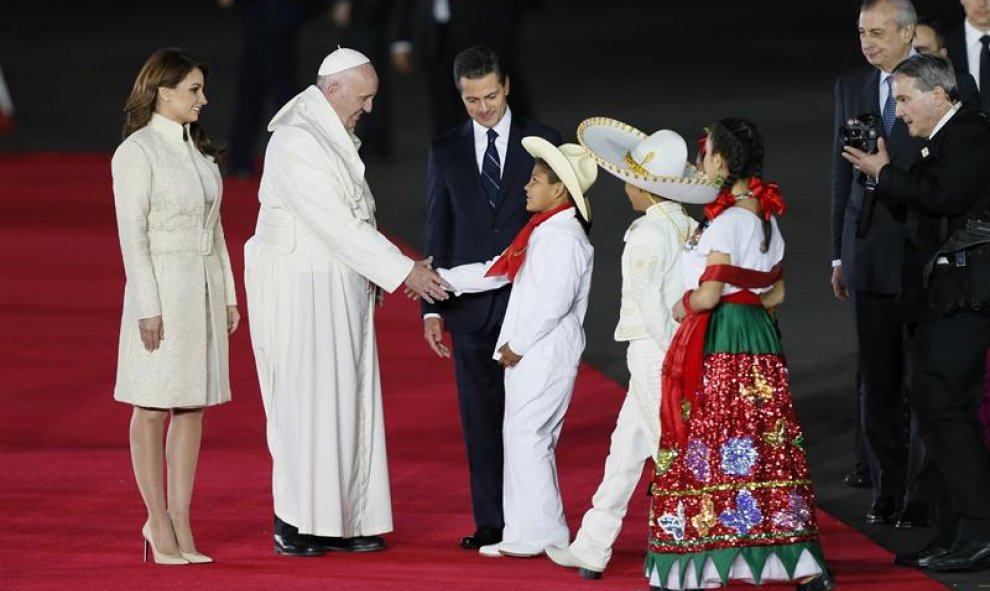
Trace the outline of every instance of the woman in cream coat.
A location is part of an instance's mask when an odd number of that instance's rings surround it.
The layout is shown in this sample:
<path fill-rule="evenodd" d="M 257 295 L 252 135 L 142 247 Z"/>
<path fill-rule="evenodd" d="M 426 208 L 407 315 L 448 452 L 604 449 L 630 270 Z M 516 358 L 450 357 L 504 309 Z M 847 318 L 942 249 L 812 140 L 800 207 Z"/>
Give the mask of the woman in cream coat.
<path fill-rule="evenodd" d="M 213 561 L 196 550 L 190 525 L 189 510 L 201 438 L 203 408 L 230 401 L 227 336 L 239 323 L 232 273 L 219 216 L 222 186 L 216 159 L 218 152 L 196 123 L 203 105 L 206 68 L 179 49 L 162 49 L 152 54 L 139 73 L 125 107 L 124 140 L 112 158 L 114 198 L 126 281 L 114 399 L 134 406 L 130 427 L 130 446 L 135 477 L 149 516 L 142 529 L 146 558 L 149 543 L 158 564 L 186 564 Z M 166 438 L 165 419 L 170 418 Z"/>

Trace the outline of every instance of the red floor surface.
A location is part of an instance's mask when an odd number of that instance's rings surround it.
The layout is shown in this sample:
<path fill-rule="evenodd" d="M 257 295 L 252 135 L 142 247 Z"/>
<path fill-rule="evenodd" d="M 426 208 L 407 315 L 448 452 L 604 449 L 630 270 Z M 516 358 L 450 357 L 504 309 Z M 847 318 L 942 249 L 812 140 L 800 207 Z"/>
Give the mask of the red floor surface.
<path fill-rule="evenodd" d="M 641 570 L 646 534 L 646 495 L 635 494 L 611 565 L 602 581 L 584 581 L 544 559 L 487 559 L 457 547 L 458 539 L 472 530 L 464 455 L 461 445 L 452 367 L 431 354 L 422 340 L 416 304 L 391 295 L 378 317 L 396 533 L 387 536 L 389 550 L 380 554 L 299 559 L 273 556 L 271 544 L 270 462 L 264 440 L 263 418 L 246 325 L 231 339 L 233 403 L 208 412 L 193 511 L 198 547 L 218 561 L 211 566 L 167 567 L 142 564 L 140 529 L 145 514 L 130 469 L 127 441 L 128 408 L 111 400 L 123 280 L 110 194 L 108 155 L 35 154 L 0 158 L 0 362 L 0 589 L 240 589 L 444 589 L 627 590 L 647 588 Z M 610 431 L 625 390 L 590 367 L 583 367 L 558 450 L 559 467 L 569 521 L 574 531 L 599 479 Z M 943 588 L 917 571 L 893 568 L 890 553 L 821 512 L 824 547 L 842 590 L 920 591 Z M 257 210 L 253 184 L 227 183 L 223 217 L 238 281 L 241 276 L 243 242 L 250 235 Z"/>

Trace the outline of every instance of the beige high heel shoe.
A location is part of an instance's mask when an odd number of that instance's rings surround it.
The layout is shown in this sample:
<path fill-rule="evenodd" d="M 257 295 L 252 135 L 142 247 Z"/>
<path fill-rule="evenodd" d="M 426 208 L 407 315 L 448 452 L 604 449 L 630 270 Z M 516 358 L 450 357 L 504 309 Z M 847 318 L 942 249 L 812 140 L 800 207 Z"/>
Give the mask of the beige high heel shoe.
<path fill-rule="evenodd" d="M 185 552 L 180 549 L 179 552 L 186 561 L 191 564 L 204 564 L 213 563 L 214 561 L 210 556 L 197 552 Z M 170 514 L 168 514 L 169 520 L 172 525 L 174 531 L 174 525 Z"/>
<path fill-rule="evenodd" d="M 154 563 L 162 565 L 183 565 L 190 564 L 191 561 L 186 558 L 182 555 L 173 555 L 159 552 L 155 546 L 150 531 L 149 524 L 146 522 L 142 528 L 142 534 L 144 541 L 143 561 L 147 562 L 149 545 L 151 547 Z"/>
<path fill-rule="evenodd" d="M 206 564 L 214 562 L 210 556 L 205 555 L 198 552 L 185 552 L 180 550 L 181 555 L 188 563 L 193 564 Z"/>

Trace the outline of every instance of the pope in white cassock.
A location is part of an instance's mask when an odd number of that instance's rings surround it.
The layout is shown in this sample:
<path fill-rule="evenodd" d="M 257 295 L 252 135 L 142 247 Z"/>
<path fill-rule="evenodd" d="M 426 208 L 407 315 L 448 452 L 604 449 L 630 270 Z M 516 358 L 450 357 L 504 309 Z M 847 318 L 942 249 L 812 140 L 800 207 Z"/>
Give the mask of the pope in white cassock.
<path fill-rule="evenodd" d="M 378 80 L 368 58 L 350 49 L 337 49 L 321 65 L 316 82 L 288 102 L 272 119 L 259 195 L 261 205 L 255 234 L 245 245 L 245 273 L 252 342 L 267 420 L 267 440 L 272 457 L 276 553 L 299 556 L 318 556 L 328 550 L 373 551 L 385 548 L 379 534 L 392 531 L 392 522 L 374 316 L 381 289 L 391 293 L 402 284 L 426 300 L 446 298 L 442 282 L 425 261 L 416 264 L 376 230 L 375 203 L 364 175 L 365 167 L 358 154 L 359 141 L 352 133 L 361 114 L 371 111 Z"/>

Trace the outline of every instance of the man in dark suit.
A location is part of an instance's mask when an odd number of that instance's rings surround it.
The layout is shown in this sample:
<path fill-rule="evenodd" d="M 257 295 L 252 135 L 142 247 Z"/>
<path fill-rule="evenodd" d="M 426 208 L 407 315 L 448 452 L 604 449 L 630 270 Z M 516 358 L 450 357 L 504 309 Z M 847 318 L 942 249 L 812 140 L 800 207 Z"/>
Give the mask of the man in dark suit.
<path fill-rule="evenodd" d="M 448 268 L 467 263 L 488 261 L 500 254 L 528 221 L 524 187 L 532 173 L 533 160 L 520 144 L 523 137 L 537 134 L 555 145 L 562 143 L 559 133 L 543 125 L 516 116 L 506 104 L 511 82 L 497 54 L 489 48 L 469 47 L 454 59 L 454 81 L 470 118 L 433 140 L 427 171 L 427 211 L 425 254 L 433 257 L 434 266 Z M 445 327 L 451 334 L 463 434 L 467 450 L 471 493 L 476 532 L 460 541 L 463 548 L 474 549 L 501 541 L 503 523 L 502 505 L 504 385 L 502 367 L 492 358 L 508 301 L 510 285 L 496 291 L 465 295 L 437 305 L 424 304 L 424 337 L 431 348 L 441 357 L 451 356 L 441 337 Z"/>
<path fill-rule="evenodd" d="M 524 13 L 533 4 L 533 0 L 500 0 L 496 2 L 485 2 L 474 0 L 398 0 L 398 42 L 393 47 L 393 57 L 399 70 L 411 68 L 411 55 L 415 55 L 418 66 L 425 75 L 430 101 L 433 136 L 437 136 L 460 122 L 463 116 L 460 98 L 451 85 L 450 80 L 454 57 L 469 47 L 477 45 L 491 48 L 497 53 L 508 71 L 513 73 L 513 105 L 517 115 L 530 116 L 529 104 L 516 58 L 519 31 Z"/>
<path fill-rule="evenodd" d="M 909 0 L 867 0 L 862 4 L 859 21 L 861 49 L 869 65 L 840 76 L 835 89 L 835 130 L 832 175 L 833 292 L 839 300 L 852 299 L 859 346 L 858 365 L 861 383 L 859 390 L 861 423 L 868 452 L 874 500 L 866 519 L 867 523 L 894 523 L 905 493 L 906 465 L 903 412 L 904 394 L 904 328 L 895 306 L 895 300 L 900 288 L 900 271 L 906 233 L 902 212 L 874 199 L 864 176 L 856 174 L 842 156 L 841 128 L 848 119 L 871 113 L 883 122 L 881 133 L 886 138 L 892 160 L 906 168 L 914 161 L 921 141 L 908 136 L 906 127 L 893 116 L 895 107 L 889 84 L 890 73 L 899 62 L 911 55 L 916 14 Z"/>
<path fill-rule="evenodd" d="M 950 58 L 958 70 L 969 73 L 977 83 L 980 92 L 981 108 L 990 113 L 990 42 L 990 4 L 983 0 L 960 0 L 966 14 L 965 21 L 946 35 L 946 47 Z"/>
<path fill-rule="evenodd" d="M 876 194 L 881 201 L 907 207 L 916 227 L 909 246 L 903 276 L 902 303 L 912 327 L 912 402 L 931 465 L 932 494 L 936 509 L 936 532 L 931 544 L 920 552 L 898 555 L 897 563 L 940 571 L 990 569 L 990 505 L 986 502 L 990 484 L 990 459 L 977 416 L 982 397 L 985 354 L 990 342 L 990 163 L 990 120 L 984 112 L 960 106 L 953 65 L 944 58 L 927 55 L 910 58 L 895 69 L 893 87 L 897 102 L 897 116 L 907 124 L 910 136 L 924 140 L 919 159 L 908 171 L 889 159 L 884 145 L 873 156 L 847 148 L 845 157 L 855 168 L 878 179 Z"/>

